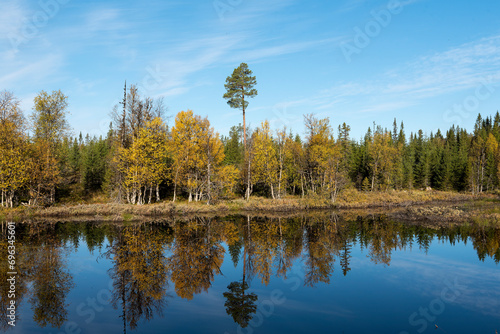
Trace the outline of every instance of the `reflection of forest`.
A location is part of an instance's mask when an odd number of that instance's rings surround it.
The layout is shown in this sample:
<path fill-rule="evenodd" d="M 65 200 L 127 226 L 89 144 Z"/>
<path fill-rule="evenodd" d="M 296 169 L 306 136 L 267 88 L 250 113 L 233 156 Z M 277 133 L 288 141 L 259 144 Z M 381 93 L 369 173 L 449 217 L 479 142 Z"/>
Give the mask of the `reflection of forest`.
<path fill-rule="evenodd" d="M 175 219 L 161 222 L 130 224 L 100 223 L 21 223 L 16 225 L 17 268 L 18 276 L 16 302 L 18 309 L 26 303 L 30 304 L 35 320 L 39 326 L 61 327 L 68 317 L 66 297 L 73 286 L 73 279 L 66 263 L 67 252 L 84 244 L 91 252 L 107 256 L 114 263 L 109 273 L 113 281 L 113 305 L 121 310 L 124 327 L 136 328 L 141 319 L 147 320 L 162 314 L 166 306 L 168 282 L 172 282 L 176 295 L 191 300 L 194 295 L 208 290 L 216 276 L 221 274 L 221 266 L 226 253 L 236 267 L 241 266 L 241 281 L 231 282 L 225 295 L 227 312 L 242 326 L 246 325 L 255 311 L 256 295 L 245 290 L 251 290 L 250 284 L 254 278 L 266 285 L 274 278 L 287 278 L 300 262 L 304 285 L 310 286 L 330 282 L 336 259 L 343 276 L 350 272 L 351 249 L 360 247 L 375 264 L 390 265 L 392 251 L 415 248 L 428 251 L 433 238 L 453 245 L 458 241 L 471 242 L 481 261 L 490 256 L 496 263 L 500 262 L 500 229 L 472 224 L 445 228 L 427 227 L 388 221 L 383 216 L 361 217 L 353 221 L 347 221 L 333 213 L 323 214 L 299 216 L 294 218 L 228 217 L 221 219 L 209 218 Z M 8 288 L 6 277 L 8 271 L 6 261 L 0 261 L 0 307 L 6 309 Z M 0 249 L 4 255 L 7 249 L 6 228 L 2 225 Z M 0 331 L 9 328 L 4 313 L 0 317 Z"/>
<path fill-rule="evenodd" d="M 27 296 L 33 312 L 34 321 L 41 327 L 49 326 L 60 328 L 67 319 L 68 314 L 67 309 L 66 296 L 73 286 L 73 279 L 66 267 L 66 253 L 69 249 L 65 245 L 64 237 L 59 236 L 56 225 L 16 224 L 16 270 L 18 274 L 16 281 L 15 301 L 18 315 L 23 301 Z M 8 295 L 9 286 L 6 280 L 8 270 L 6 261 L 0 261 L 0 309 L 5 310 L 9 302 Z M 6 259 L 7 249 L 6 231 L 2 222 L 2 236 L 0 240 L 2 259 Z M 0 329 L 4 331 L 10 328 L 4 311 L 0 316 Z M 18 316 L 16 322 L 23 321 Z"/>

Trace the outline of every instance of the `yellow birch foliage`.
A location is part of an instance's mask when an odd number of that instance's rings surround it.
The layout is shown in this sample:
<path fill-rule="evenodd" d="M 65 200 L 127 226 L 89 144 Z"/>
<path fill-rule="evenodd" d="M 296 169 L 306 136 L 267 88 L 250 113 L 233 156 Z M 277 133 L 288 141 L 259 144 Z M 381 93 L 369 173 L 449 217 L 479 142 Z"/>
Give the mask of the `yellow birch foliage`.
<path fill-rule="evenodd" d="M 174 201 L 176 196 L 176 189 L 178 185 L 182 187 L 189 193 L 189 201 L 193 200 L 193 195 L 196 201 L 206 199 L 210 203 L 215 200 L 222 194 L 230 195 L 237 179 L 237 169 L 233 166 L 223 166 L 224 156 L 224 148 L 219 136 L 210 125 L 208 119 L 193 114 L 190 109 L 186 112 L 182 111 L 177 114 L 174 127 L 172 127 L 172 144 L 171 144 L 173 163 L 172 170 L 172 177 L 174 181 Z"/>
<path fill-rule="evenodd" d="M 494 135 L 490 133 L 487 140 L 486 145 L 487 153 L 492 155 L 494 158 L 496 165 L 497 174 L 497 178 L 500 179 L 500 149 L 499 144 L 496 139 Z"/>
<path fill-rule="evenodd" d="M 253 149 L 252 166 L 252 173 L 254 182 L 261 182 L 270 187 L 272 197 L 275 198 L 274 191 L 274 187 L 278 180 L 278 161 L 276 155 L 276 150 L 273 143 L 268 120 L 260 124 L 262 125 L 254 132 L 252 142 Z"/>
<path fill-rule="evenodd" d="M 285 139 L 285 174 L 289 180 L 289 184 L 294 187 L 301 187 L 302 193 L 305 185 L 304 184 L 305 160 L 304 151 L 302 145 L 299 141 L 295 141 L 290 136 Z"/>
<path fill-rule="evenodd" d="M 288 170 L 286 167 L 286 151 L 288 147 L 286 143 L 287 143 L 286 127 L 285 126 L 282 130 L 278 130 L 276 134 L 277 134 L 276 141 L 276 148 L 278 168 L 277 173 L 277 197 L 280 198 L 286 194 L 286 190 L 288 183 Z"/>
<path fill-rule="evenodd" d="M 124 174 L 123 185 L 127 191 L 128 197 L 128 201 L 133 204 L 144 204 L 147 190 L 152 191 L 153 186 L 157 186 L 165 179 L 167 168 L 168 147 L 167 136 L 165 126 L 160 118 L 155 118 L 140 129 L 138 137 L 129 148 L 120 148 L 116 160 L 120 171 Z"/>
<path fill-rule="evenodd" d="M 15 192 L 24 186 L 29 179 L 27 158 L 28 150 L 27 143 L 22 133 L 17 132 L 13 123 L 7 121 L 0 123 L 0 189 L 2 192 L 2 207 L 4 204 L 4 198 L 6 202 L 5 204 L 11 207 L 13 206 L 12 200 Z"/>
<path fill-rule="evenodd" d="M 391 185 L 391 177 L 394 173 L 396 168 L 395 159 L 398 153 L 397 148 L 394 147 L 391 142 L 391 136 L 390 132 L 380 132 L 378 131 L 374 133 L 372 144 L 370 148 L 370 152 L 372 159 L 370 164 L 372 169 L 372 191 L 376 184 L 377 177 L 382 180 L 382 184 L 387 190 Z"/>
<path fill-rule="evenodd" d="M 334 144 L 332 131 L 329 122 L 329 118 L 317 119 L 311 115 L 306 116 L 306 126 L 308 133 L 308 141 L 306 145 L 306 156 L 310 181 L 311 183 L 311 189 L 314 193 L 324 188 L 327 176 L 328 162 L 333 144 Z"/>
<path fill-rule="evenodd" d="M 140 130 L 138 139 L 134 144 L 138 154 L 139 163 L 141 166 L 145 184 L 149 183 L 150 186 L 157 185 L 161 183 L 165 179 L 167 170 L 168 146 L 166 128 L 161 118 L 156 118 L 147 123 L 145 127 Z"/>
<path fill-rule="evenodd" d="M 4 91 L 0 93 L 0 179 L 1 205 L 13 206 L 13 199 L 15 192 L 24 186 L 29 179 L 27 157 L 28 152 L 27 139 L 24 132 L 24 119 L 21 111 L 19 108 L 19 102 L 12 93 Z"/>
<path fill-rule="evenodd" d="M 60 181 L 60 174 L 56 158 L 53 151 L 51 143 L 46 140 L 39 139 L 30 145 L 30 150 L 28 163 L 29 173 L 29 186 L 30 204 L 33 205 L 51 203 L 54 201 L 54 190 L 56 186 Z"/>
<path fill-rule="evenodd" d="M 176 190 L 177 186 L 186 187 L 191 195 L 196 185 L 195 181 L 193 179 L 193 170 L 199 161 L 197 161 L 198 149 L 197 145 L 200 129 L 201 120 L 199 116 L 195 116 L 191 110 L 179 112 L 176 116 L 175 123 L 171 130 L 172 140 L 172 155 L 173 161 L 172 176 L 174 183 L 174 202 L 176 197 Z"/>

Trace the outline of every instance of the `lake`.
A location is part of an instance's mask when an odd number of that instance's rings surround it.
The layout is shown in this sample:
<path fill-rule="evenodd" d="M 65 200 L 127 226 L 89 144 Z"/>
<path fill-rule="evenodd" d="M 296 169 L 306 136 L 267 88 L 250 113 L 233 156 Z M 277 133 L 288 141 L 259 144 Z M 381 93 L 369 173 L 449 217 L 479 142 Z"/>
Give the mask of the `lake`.
<path fill-rule="evenodd" d="M 10 333 L 332 333 L 494 333 L 500 330 L 500 229 L 478 224 L 456 225 L 442 223 L 438 226 L 390 221 L 383 215 L 363 215 L 347 218 L 332 212 L 283 217 L 251 217 L 247 216 L 167 218 L 161 221 L 143 223 L 61 222 L 15 223 L 16 248 L 15 327 L 9 325 L 6 311 L 9 291 L 7 254 L 8 230 L 6 223 L 2 224 L 0 276 L 1 305 L 0 330 Z"/>

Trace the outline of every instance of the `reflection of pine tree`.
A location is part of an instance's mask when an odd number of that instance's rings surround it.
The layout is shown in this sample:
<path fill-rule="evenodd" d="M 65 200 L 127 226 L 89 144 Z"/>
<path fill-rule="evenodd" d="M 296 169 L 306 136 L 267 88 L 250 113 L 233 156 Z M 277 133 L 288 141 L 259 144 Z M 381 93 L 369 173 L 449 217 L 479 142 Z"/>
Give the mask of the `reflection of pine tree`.
<path fill-rule="evenodd" d="M 422 248 L 425 252 L 425 254 L 427 254 L 430 247 L 430 245 L 433 236 L 427 233 L 421 233 L 416 236 L 417 242 L 421 250 Z"/>
<path fill-rule="evenodd" d="M 231 315 L 234 321 L 243 328 L 247 327 L 249 322 L 253 318 L 252 314 L 256 313 L 257 306 L 255 304 L 258 298 L 254 293 L 245 294 L 245 290 L 249 288 L 248 284 L 244 281 L 240 282 L 236 281 L 230 283 L 227 287 L 229 291 L 222 294 L 227 299 L 225 303 L 226 311 L 228 315 Z"/>
<path fill-rule="evenodd" d="M 352 246 L 348 240 L 345 240 L 344 245 L 344 246 L 341 251 L 340 262 L 340 264 L 342 268 L 343 275 L 346 276 L 347 274 L 351 269 L 349 266 L 349 262 L 351 257 L 351 252 Z"/>
<path fill-rule="evenodd" d="M 227 247 L 231 256 L 231 258 L 235 268 L 237 267 L 241 253 L 242 243 L 241 241 L 237 241 Z"/>

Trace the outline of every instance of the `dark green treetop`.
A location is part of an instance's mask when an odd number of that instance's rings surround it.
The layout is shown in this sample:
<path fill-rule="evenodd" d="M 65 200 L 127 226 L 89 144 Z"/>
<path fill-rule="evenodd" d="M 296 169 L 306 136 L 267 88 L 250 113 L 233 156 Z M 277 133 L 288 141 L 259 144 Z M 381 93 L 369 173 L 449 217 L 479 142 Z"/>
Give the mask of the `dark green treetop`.
<path fill-rule="evenodd" d="M 246 132 L 245 111 L 249 103 L 246 98 L 252 98 L 258 94 L 256 89 L 254 87 L 256 84 L 256 77 L 251 75 L 253 74 L 246 63 L 242 63 L 233 71 L 232 75 L 227 77 L 225 85 L 226 92 L 222 97 L 227 100 L 227 104 L 232 108 L 242 109 L 243 115 L 244 141 L 244 145 L 246 148 Z"/>

